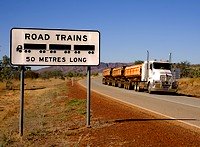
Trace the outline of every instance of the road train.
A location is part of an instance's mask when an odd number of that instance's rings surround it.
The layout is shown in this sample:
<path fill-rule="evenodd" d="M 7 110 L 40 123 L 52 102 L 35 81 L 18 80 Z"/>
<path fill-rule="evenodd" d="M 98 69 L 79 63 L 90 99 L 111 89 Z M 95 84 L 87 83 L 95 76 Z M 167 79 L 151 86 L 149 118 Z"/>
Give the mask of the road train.
<path fill-rule="evenodd" d="M 151 93 L 155 91 L 167 92 L 171 92 L 176 93 L 178 88 L 178 83 L 175 77 L 171 68 L 173 64 L 169 61 L 155 61 L 157 60 L 150 61 L 148 60 L 143 63 L 138 65 L 126 66 L 119 67 L 113 68 L 108 68 L 104 69 L 102 74 L 103 76 L 102 83 L 106 85 L 111 85 L 117 87 L 128 89 L 133 89 L 136 91 L 147 91 Z"/>

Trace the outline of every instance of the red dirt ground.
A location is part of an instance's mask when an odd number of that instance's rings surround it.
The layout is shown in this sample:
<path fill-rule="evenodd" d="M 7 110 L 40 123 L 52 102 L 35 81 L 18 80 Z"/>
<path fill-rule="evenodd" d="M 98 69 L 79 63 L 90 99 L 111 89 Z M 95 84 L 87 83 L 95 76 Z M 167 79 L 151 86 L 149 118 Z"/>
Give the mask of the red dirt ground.
<path fill-rule="evenodd" d="M 122 103 L 117 102 L 104 96 L 92 92 L 91 97 L 91 128 L 84 128 L 79 132 L 71 135 L 71 142 L 76 138 L 78 146 L 137 146 L 200 146 L 200 131 L 188 126 L 181 123 L 176 120 L 169 119 L 164 117 L 152 114 L 144 110 L 131 106 L 126 105 Z M 77 83 L 72 87 L 70 82 L 68 83 L 69 91 L 68 96 L 73 97 L 85 99 L 86 97 L 86 89 L 82 87 Z"/>

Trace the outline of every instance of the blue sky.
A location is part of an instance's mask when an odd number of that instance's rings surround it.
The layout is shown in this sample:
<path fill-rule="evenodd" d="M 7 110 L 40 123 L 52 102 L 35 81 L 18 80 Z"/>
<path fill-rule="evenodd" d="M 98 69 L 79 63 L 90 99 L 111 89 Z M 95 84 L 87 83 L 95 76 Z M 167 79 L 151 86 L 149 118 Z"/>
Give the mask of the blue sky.
<path fill-rule="evenodd" d="M 50 28 L 55 29 L 59 28 L 64 29 L 90 29 L 99 30 L 101 33 L 101 62 L 132 62 L 136 60 L 146 60 L 146 51 L 149 50 L 151 59 L 167 59 L 170 52 L 172 53 L 172 58 L 173 62 L 188 61 L 193 64 L 200 64 L 200 0 L 117 0 L 53 0 L 0 0 L 0 58 L 4 55 L 9 55 L 10 29 L 14 27 L 19 27 Z"/>

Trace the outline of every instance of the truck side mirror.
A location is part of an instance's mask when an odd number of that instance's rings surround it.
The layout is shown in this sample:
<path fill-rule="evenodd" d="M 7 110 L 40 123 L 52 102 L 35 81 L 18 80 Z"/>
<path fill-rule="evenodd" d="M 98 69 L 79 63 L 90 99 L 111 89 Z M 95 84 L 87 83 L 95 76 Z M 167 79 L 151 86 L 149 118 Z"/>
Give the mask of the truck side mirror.
<path fill-rule="evenodd" d="M 152 64 L 150 64 L 150 68 L 152 71 Z"/>

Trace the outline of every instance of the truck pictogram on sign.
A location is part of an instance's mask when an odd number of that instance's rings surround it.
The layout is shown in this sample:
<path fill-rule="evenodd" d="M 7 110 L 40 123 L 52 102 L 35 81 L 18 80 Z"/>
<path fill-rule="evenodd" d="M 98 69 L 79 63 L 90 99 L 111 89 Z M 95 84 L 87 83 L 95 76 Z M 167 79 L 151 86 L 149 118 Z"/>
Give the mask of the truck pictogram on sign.
<path fill-rule="evenodd" d="M 49 48 L 48 49 L 46 44 L 26 44 L 25 42 L 24 47 L 22 45 L 18 45 L 16 49 L 17 52 L 22 53 L 23 50 L 25 54 L 26 53 L 31 53 L 32 50 L 38 50 L 40 54 L 41 53 L 46 53 L 46 51 L 49 51 L 51 53 L 56 53 L 56 51 L 63 51 L 63 53 L 67 54 L 67 53 L 69 54 L 72 49 L 71 45 L 61 44 L 49 44 Z M 74 45 L 74 50 L 73 50 L 75 54 L 80 54 L 81 51 L 87 51 L 89 55 L 90 54 L 94 54 L 95 49 L 95 45 Z"/>

